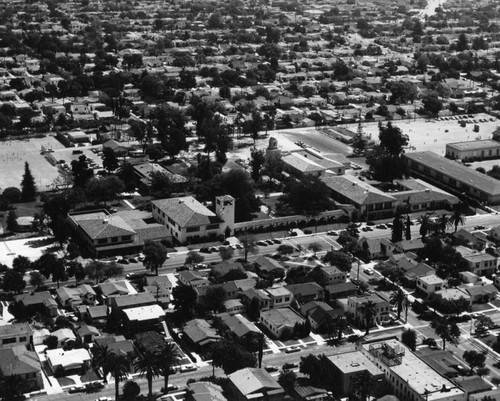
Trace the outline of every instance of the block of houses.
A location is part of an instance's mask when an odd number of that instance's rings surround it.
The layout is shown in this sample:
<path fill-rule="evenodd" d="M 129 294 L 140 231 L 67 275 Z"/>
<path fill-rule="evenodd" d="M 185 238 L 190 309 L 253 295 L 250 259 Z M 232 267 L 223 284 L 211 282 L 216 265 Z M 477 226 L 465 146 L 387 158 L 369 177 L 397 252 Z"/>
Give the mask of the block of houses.
<path fill-rule="evenodd" d="M 234 228 L 234 219 L 235 199 L 228 195 L 224 196 L 216 197 L 215 206 L 215 213 L 191 196 L 158 200 L 152 201 L 152 210 L 153 218 L 158 222 L 166 225 L 173 238 L 182 244 L 204 238 L 214 239 L 226 233 L 226 228 L 232 231 Z"/>
<path fill-rule="evenodd" d="M 312 301 L 317 300 L 322 300 L 324 296 L 324 292 L 323 288 L 315 282 L 306 282 L 308 283 L 293 284 L 287 285 L 284 287 L 292 293 L 294 298 L 298 302 L 302 304 Z"/>
<path fill-rule="evenodd" d="M 185 339 L 199 350 L 209 345 L 221 340 L 221 338 L 215 329 L 206 320 L 200 319 L 194 319 L 185 323 L 183 330 L 183 338 Z"/>
<path fill-rule="evenodd" d="M 22 323 L 17 323 L 2 325 L 0 327 L 0 348 L 5 348 L 17 346 L 22 345 L 29 348 L 33 343 L 33 330 L 29 323 L 24 322 Z"/>
<path fill-rule="evenodd" d="M 384 372 L 358 350 L 353 352 L 350 352 L 333 355 L 328 357 L 332 373 L 332 378 L 339 386 L 339 392 L 341 396 L 346 396 L 353 393 L 353 378 L 362 373 L 368 373 L 376 382 L 384 378 Z"/>
<path fill-rule="evenodd" d="M 260 316 L 260 322 L 276 339 L 287 338 L 294 333 L 296 323 L 303 324 L 305 321 L 299 314 L 292 309 L 287 307 L 288 308 L 280 308 L 261 311 Z"/>
<path fill-rule="evenodd" d="M 361 306 L 369 301 L 373 302 L 375 305 L 375 309 L 373 319 L 373 324 L 380 324 L 383 322 L 388 321 L 390 317 L 389 313 L 390 307 L 389 302 L 377 294 L 372 294 L 368 295 L 358 296 L 353 296 L 348 298 L 347 308 L 347 312 L 351 313 L 355 322 L 361 327 L 366 327 L 366 321 L 362 312 L 362 308 Z"/>
<path fill-rule="evenodd" d="M 285 274 L 285 269 L 283 265 L 275 259 L 265 256 L 261 256 L 255 260 L 254 265 L 257 273 L 261 278 L 273 280 L 277 278 L 282 278 Z"/>
<path fill-rule="evenodd" d="M 156 304 L 148 305 L 127 308 L 123 310 L 123 324 L 125 332 L 129 334 L 144 331 L 158 329 L 163 321 L 165 321 L 166 316 L 164 311 L 160 305 Z"/>
<path fill-rule="evenodd" d="M 0 381 L 10 376 L 15 376 L 21 380 L 23 393 L 25 393 L 43 389 L 42 369 L 40 361 L 36 353 L 32 351 L 28 351 L 24 345 L 16 345 L 12 347 L 0 349 Z"/>
<path fill-rule="evenodd" d="M 61 287 L 56 290 L 58 300 L 62 307 L 68 310 L 75 311 L 78 306 L 82 304 L 94 305 L 96 301 L 96 294 L 92 287 L 86 284 L 82 284 L 77 287 L 73 288 L 65 287 Z"/>
<path fill-rule="evenodd" d="M 91 368 L 91 357 L 88 350 L 84 348 L 72 349 L 66 351 L 60 348 L 50 350 L 46 350 L 46 355 L 48 363 L 53 373 L 60 371 L 66 375 L 75 374 L 80 374 L 85 369 Z"/>
<path fill-rule="evenodd" d="M 33 314 L 40 313 L 48 316 L 53 317 L 57 316 L 58 312 L 58 308 L 57 303 L 50 293 L 49 291 L 40 291 L 42 292 L 27 293 L 14 296 L 14 300 L 25 306 L 27 314 Z"/>
<path fill-rule="evenodd" d="M 285 391 L 276 380 L 268 372 L 263 369 L 255 368 L 245 368 L 228 375 L 229 383 L 229 389 L 230 399 L 236 401 L 283 401 L 284 399 Z"/>
<path fill-rule="evenodd" d="M 430 274 L 416 278 L 416 286 L 417 290 L 427 295 L 428 296 L 437 292 L 444 288 L 445 284 L 446 284 L 446 280 L 442 279 L 434 274 Z"/>

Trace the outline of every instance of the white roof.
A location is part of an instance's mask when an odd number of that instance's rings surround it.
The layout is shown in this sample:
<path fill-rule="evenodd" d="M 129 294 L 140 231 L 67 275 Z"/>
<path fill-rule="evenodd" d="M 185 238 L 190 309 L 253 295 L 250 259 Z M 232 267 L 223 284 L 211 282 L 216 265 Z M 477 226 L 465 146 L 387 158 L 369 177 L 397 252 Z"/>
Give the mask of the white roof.
<path fill-rule="evenodd" d="M 58 349 L 48 350 L 46 352 L 47 358 L 53 367 L 61 366 L 65 369 L 70 369 L 77 368 L 82 365 L 85 361 L 90 361 L 91 359 L 89 352 L 85 348 L 76 349 L 65 351 L 59 348 Z"/>
<path fill-rule="evenodd" d="M 159 318 L 165 316 L 165 312 L 159 305 L 155 304 L 156 305 L 150 305 L 133 308 L 128 308 L 123 311 L 126 315 L 129 321 L 144 321 Z"/>

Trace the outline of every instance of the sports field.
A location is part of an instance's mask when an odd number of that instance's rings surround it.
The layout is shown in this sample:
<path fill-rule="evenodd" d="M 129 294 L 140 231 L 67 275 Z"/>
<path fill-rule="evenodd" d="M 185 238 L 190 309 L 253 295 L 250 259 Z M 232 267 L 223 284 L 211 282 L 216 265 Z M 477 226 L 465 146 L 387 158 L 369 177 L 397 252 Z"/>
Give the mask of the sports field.
<path fill-rule="evenodd" d="M 41 145 L 47 148 L 58 149 L 65 147 L 53 137 L 48 136 L 44 138 L 31 138 L 27 140 L 4 141 L 0 143 L 0 189 L 4 189 L 7 187 L 20 187 L 20 185 L 24 171 L 24 164 L 26 160 L 29 163 L 31 171 L 35 179 L 36 184 L 39 190 L 45 191 L 59 174 L 57 168 L 49 163 L 41 154 Z"/>

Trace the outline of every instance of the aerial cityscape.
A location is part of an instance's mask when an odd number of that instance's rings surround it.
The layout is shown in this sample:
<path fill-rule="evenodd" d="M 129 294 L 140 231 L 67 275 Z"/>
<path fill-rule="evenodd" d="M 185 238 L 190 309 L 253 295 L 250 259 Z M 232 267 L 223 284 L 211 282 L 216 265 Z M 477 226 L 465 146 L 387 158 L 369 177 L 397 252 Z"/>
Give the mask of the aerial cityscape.
<path fill-rule="evenodd" d="M 0 401 L 74 401 L 500 401 L 500 2 L 489 0 L 239 0 L 217 1 L 2 0 L 0 8 Z"/>

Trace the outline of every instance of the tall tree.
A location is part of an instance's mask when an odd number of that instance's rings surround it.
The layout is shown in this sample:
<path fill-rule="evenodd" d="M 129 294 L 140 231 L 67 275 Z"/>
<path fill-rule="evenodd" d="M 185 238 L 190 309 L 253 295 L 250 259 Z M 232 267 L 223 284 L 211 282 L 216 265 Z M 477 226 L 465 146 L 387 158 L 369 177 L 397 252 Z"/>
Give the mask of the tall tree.
<path fill-rule="evenodd" d="M 447 227 L 450 225 L 450 219 L 448 215 L 449 214 L 443 213 L 439 215 L 436 221 L 436 223 L 438 227 L 442 234 L 445 234 L 446 232 Z"/>
<path fill-rule="evenodd" d="M 166 391 L 168 387 L 169 376 L 170 376 L 173 367 L 179 365 L 181 358 L 178 348 L 176 344 L 172 342 L 168 342 L 163 346 L 156 356 L 161 375 L 164 377 L 164 391 Z"/>
<path fill-rule="evenodd" d="M 411 240 L 411 221 L 409 215 L 408 215 L 406 220 L 405 227 L 405 239 L 407 240 Z"/>
<path fill-rule="evenodd" d="M 366 370 L 354 376 L 351 379 L 352 388 L 354 389 L 354 395 L 358 401 L 366 401 L 369 395 L 372 394 L 376 385 L 376 382 L 371 373 Z"/>
<path fill-rule="evenodd" d="M 107 383 L 107 376 L 109 372 L 109 367 L 113 352 L 105 345 L 96 344 L 92 349 L 92 365 L 95 370 L 101 368 L 103 372 L 103 379 L 104 383 Z"/>
<path fill-rule="evenodd" d="M 265 163 L 265 158 L 264 153 L 262 150 L 258 150 L 254 148 L 251 152 L 251 158 L 250 162 L 251 170 L 251 175 L 252 179 L 256 182 L 260 181 L 262 177 L 262 169 Z"/>
<path fill-rule="evenodd" d="M 487 352 L 478 352 L 474 350 L 468 350 L 463 353 L 463 358 L 469 365 L 471 369 L 471 373 L 473 373 L 474 372 L 474 368 L 483 368 L 485 365 L 487 354 Z"/>
<path fill-rule="evenodd" d="M 148 384 L 148 397 L 152 399 L 153 393 L 152 389 L 153 379 L 156 377 L 160 376 L 161 373 L 159 365 L 159 360 L 157 356 L 154 351 L 149 349 L 145 349 L 138 353 L 137 359 L 135 360 L 134 365 L 135 370 L 139 372 L 141 377 L 145 376 Z"/>
<path fill-rule="evenodd" d="M 83 155 L 77 160 L 73 160 L 71 163 L 72 170 L 74 181 L 74 185 L 82 187 L 86 184 L 89 179 L 93 177 L 93 169 L 89 165 L 86 157 Z"/>
<path fill-rule="evenodd" d="M 455 209 L 449 218 L 449 223 L 454 226 L 454 231 L 456 234 L 458 227 L 458 225 L 464 225 L 466 219 L 462 212 L 458 209 Z"/>
<path fill-rule="evenodd" d="M 184 285 L 178 285 L 173 288 L 172 293 L 172 303 L 177 311 L 179 311 L 181 315 L 186 317 L 191 316 L 193 309 L 196 303 L 197 293 L 192 287 Z"/>
<path fill-rule="evenodd" d="M 243 236 L 239 238 L 239 240 L 243 248 L 242 251 L 244 258 L 245 264 L 248 260 L 248 254 L 250 253 L 255 254 L 258 252 L 258 248 L 255 243 L 255 238 L 251 235 L 249 235 L 246 231 Z"/>
<path fill-rule="evenodd" d="M 28 162 L 25 162 L 25 169 L 23 177 L 21 184 L 21 198 L 23 202 L 30 202 L 36 199 L 37 190 L 34 178 L 31 172 Z"/>
<path fill-rule="evenodd" d="M 31 273 L 30 271 L 30 277 L 29 281 L 30 285 L 37 288 L 37 290 L 41 288 L 40 287 L 44 285 L 45 281 L 43 275 L 40 273 L 36 271 L 32 271 Z"/>
<path fill-rule="evenodd" d="M 431 225 L 431 219 L 430 214 L 426 213 L 427 214 L 422 215 L 418 218 L 417 222 L 420 226 L 419 232 L 423 240 L 424 240 L 428 233 Z"/>
<path fill-rule="evenodd" d="M 24 281 L 23 277 L 20 273 L 13 270 L 9 269 L 4 274 L 2 282 L 2 289 L 7 292 L 11 292 L 18 293 L 22 292 L 26 286 L 26 282 Z"/>
<path fill-rule="evenodd" d="M 118 168 L 119 164 L 118 163 L 118 159 L 115 152 L 112 148 L 108 147 L 104 147 L 103 152 L 103 165 L 104 169 L 108 171 L 110 173 L 114 171 Z"/>
<path fill-rule="evenodd" d="M 401 342 L 407 346 L 413 351 L 415 351 L 416 347 L 417 339 L 417 334 L 415 330 L 408 328 L 401 334 Z"/>
<path fill-rule="evenodd" d="M 158 275 L 158 270 L 163 264 L 167 258 L 167 249 L 162 245 L 156 242 L 151 241 L 147 241 L 144 245 L 143 253 L 145 257 L 143 261 L 143 265 L 148 269 Z"/>
<path fill-rule="evenodd" d="M 107 364 L 108 362 L 108 371 L 113 375 L 115 382 L 115 399 L 118 400 L 119 398 L 119 384 L 122 379 L 126 378 L 129 368 L 129 363 L 127 358 L 125 355 L 121 354 L 112 353 L 109 358 Z"/>
<path fill-rule="evenodd" d="M 439 317 L 441 318 L 436 319 L 431 322 L 431 326 L 435 331 L 438 336 L 442 339 L 443 346 L 443 350 L 447 349 L 446 348 L 446 343 L 448 342 L 457 346 L 460 335 L 460 330 L 455 322 L 448 318 L 443 318 Z"/>
<path fill-rule="evenodd" d="M 370 300 L 365 302 L 359 306 L 359 310 L 363 316 L 365 321 L 366 329 L 365 335 L 369 335 L 370 328 L 373 323 L 373 318 L 375 317 L 377 305 L 372 301 Z"/>
<path fill-rule="evenodd" d="M 393 220 L 392 233 L 391 240 L 394 244 L 395 243 L 402 241 L 403 237 L 403 223 L 400 215 L 396 215 Z"/>
<path fill-rule="evenodd" d="M 400 288 L 399 288 L 391 294 L 390 299 L 390 304 L 394 306 L 397 306 L 397 318 L 399 319 L 403 308 L 405 303 L 407 302 L 407 296 L 405 292 Z"/>
<path fill-rule="evenodd" d="M 19 229 L 19 225 L 17 221 L 17 215 L 15 211 L 16 210 L 10 210 L 7 216 L 6 227 L 8 231 L 13 232 L 17 232 Z"/>

